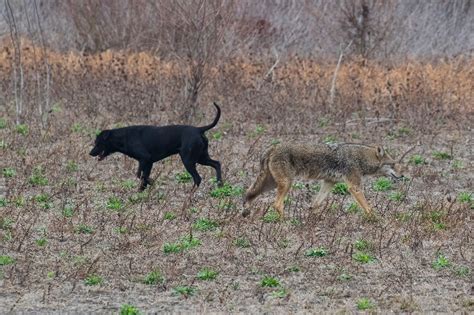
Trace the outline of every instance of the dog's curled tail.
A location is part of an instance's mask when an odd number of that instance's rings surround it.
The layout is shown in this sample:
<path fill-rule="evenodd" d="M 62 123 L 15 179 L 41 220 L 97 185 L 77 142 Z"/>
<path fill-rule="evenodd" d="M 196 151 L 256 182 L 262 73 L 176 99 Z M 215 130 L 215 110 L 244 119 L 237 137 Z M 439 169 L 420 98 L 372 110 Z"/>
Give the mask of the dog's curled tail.
<path fill-rule="evenodd" d="M 248 190 L 247 190 L 244 202 L 245 203 L 251 202 L 254 199 L 259 195 L 264 192 L 275 188 L 275 182 L 271 173 L 269 169 L 269 162 L 271 154 L 275 148 L 273 145 L 272 147 L 265 151 L 262 156 L 260 162 L 260 169 L 258 177 Z"/>
<path fill-rule="evenodd" d="M 206 126 L 198 127 L 201 132 L 204 132 L 210 129 L 211 129 L 216 126 L 220 118 L 221 113 L 221 109 L 215 102 L 213 103 L 217 110 L 217 113 L 215 118 L 213 122 L 210 124 Z"/>

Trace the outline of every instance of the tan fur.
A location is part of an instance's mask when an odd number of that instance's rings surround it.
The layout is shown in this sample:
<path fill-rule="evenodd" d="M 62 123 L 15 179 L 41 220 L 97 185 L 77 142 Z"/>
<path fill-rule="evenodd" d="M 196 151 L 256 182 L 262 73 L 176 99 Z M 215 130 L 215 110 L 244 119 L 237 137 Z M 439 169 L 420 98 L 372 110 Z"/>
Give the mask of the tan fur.
<path fill-rule="evenodd" d="M 252 202 L 259 194 L 277 187 L 277 194 L 274 205 L 279 214 L 283 217 L 284 200 L 295 177 L 322 180 L 321 189 L 312 206 L 320 206 L 336 182 L 342 181 L 347 183 L 350 192 L 358 204 L 368 213 L 372 212 L 362 190 L 362 176 L 378 174 L 400 178 L 400 164 L 391 158 L 381 146 L 372 146 L 346 143 L 348 144 L 320 145 L 284 144 L 270 148 L 262 155 L 259 174 L 256 180 L 246 193 L 245 202 Z M 246 210 L 242 215 L 248 215 L 250 211 Z"/>

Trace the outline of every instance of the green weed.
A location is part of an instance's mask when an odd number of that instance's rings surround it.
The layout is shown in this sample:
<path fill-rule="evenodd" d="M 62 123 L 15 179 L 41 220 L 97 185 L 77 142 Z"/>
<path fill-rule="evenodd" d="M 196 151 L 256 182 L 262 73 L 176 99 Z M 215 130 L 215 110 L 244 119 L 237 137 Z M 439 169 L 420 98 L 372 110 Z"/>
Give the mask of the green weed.
<path fill-rule="evenodd" d="M 203 280 L 210 281 L 208 280 L 213 280 L 217 277 L 218 273 L 218 272 L 210 268 L 207 267 L 198 272 L 197 277 L 198 279 Z"/>
<path fill-rule="evenodd" d="M 91 286 L 100 285 L 103 281 L 102 277 L 101 277 L 97 275 L 93 274 L 91 275 L 90 275 L 84 279 L 84 284 L 87 286 Z"/>
<path fill-rule="evenodd" d="M 138 186 L 137 185 L 136 181 L 129 179 L 125 179 L 127 180 L 123 180 L 120 185 L 121 185 L 122 188 L 127 189 L 129 190 L 134 189 Z"/>
<path fill-rule="evenodd" d="M 319 247 L 315 248 L 311 248 L 305 251 L 305 256 L 310 257 L 323 257 L 328 255 L 328 251 L 326 248 L 322 247 Z"/>
<path fill-rule="evenodd" d="M 217 187 L 213 189 L 210 193 L 211 197 L 217 198 L 230 197 L 235 196 L 239 196 L 243 194 L 244 190 L 242 187 L 237 186 L 233 186 L 227 183 L 223 183 L 225 184 L 221 187 Z"/>
<path fill-rule="evenodd" d="M 77 233 L 86 234 L 91 234 L 95 231 L 94 230 L 93 228 L 82 223 L 76 227 L 76 231 Z"/>
<path fill-rule="evenodd" d="M 263 287 L 276 287 L 280 286 L 280 283 L 278 279 L 267 275 L 268 276 L 264 276 L 260 282 L 260 285 Z"/>
<path fill-rule="evenodd" d="M 374 308 L 375 304 L 368 299 L 369 298 L 362 298 L 358 300 L 356 304 L 358 310 L 366 310 Z"/>
<path fill-rule="evenodd" d="M 440 160 L 445 160 L 452 159 L 452 157 L 449 153 L 440 151 L 434 151 L 432 154 L 433 158 Z"/>
<path fill-rule="evenodd" d="M 356 261 L 363 264 L 371 263 L 376 261 L 376 259 L 372 254 L 364 252 L 359 251 L 355 253 L 354 253 L 352 257 Z"/>
<path fill-rule="evenodd" d="M 67 163 L 66 167 L 66 171 L 70 173 L 76 172 L 78 170 L 78 166 L 77 162 L 73 161 L 74 160 L 69 160 Z"/>
<path fill-rule="evenodd" d="M 16 170 L 12 168 L 6 167 L 7 168 L 3 168 L 2 173 L 5 178 L 11 178 L 15 176 L 16 174 Z"/>
<path fill-rule="evenodd" d="M 122 200 L 119 198 L 114 196 L 109 198 L 106 204 L 106 207 L 111 210 L 119 211 L 123 209 L 124 205 Z"/>
<path fill-rule="evenodd" d="M 3 266 L 13 264 L 15 263 L 15 259 L 7 255 L 0 255 L 0 266 Z"/>
<path fill-rule="evenodd" d="M 174 292 L 178 294 L 182 295 L 186 297 L 194 295 L 197 289 L 191 286 L 179 286 L 174 288 Z"/>
<path fill-rule="evenodd" d="M 198 246 L 201 245 L 201 241 L 198 239 L 194 237 L 185 237 L 180 241 L 173 243 L 165 243 L 163 248 L 163 252 L 166 254 L 174 253 L 178 253 Z"/>
<path fill-rule="evenodd" d="M 412 164 L 417 165 L 421 165 L 426 164 L 426 161 L 424 157 L 420 155 L 413 155 L 412 157 L 411 155 L 409 162 Z"/>
<path fill-rule="evenodd" d="M 1 119 L 0 117 L 0 129 L 3 129 L 7 127 L 7 123 L 6 119 L 2 117 Z"/>
<path fill-rule="evenodd" d="M 460 192 L 458 195 L 458 200 L 463 203 L 469 203 L 473 202 L 473 194 L 469 192 Z"/>
<path fill-rule="evenodd" d="M 249 248 L 251 245 L 250 241 L 248 239 L 244 238 L 238 238 L 234 240 L 234 245 L 241 248 Z"/>
<path fill-rule="evenodd" d="M 348 185 L 345 183 L 336 183 L 333 188 L 332 191 L 333 194 L 340 195 L 347 195 L 349 194 Z"/>
<path fill-rule="evenodd" d="M 392 189 L 392 184 L 391 180 L 385 177 L 381 177 L 376 180 L 373 185 L 373 189 L 376 191 L 380 191 L 383 192 Z"/>
<path fill-rule="evenodd" d="M 24 124 L 19 124 L 15 126 L 15 131 L 19 134 L 23 136 L 24 136 L 28 135 L 29 131 L 29 129 L 28 125 Z"/>
<path fill-rule="evenodd" d="M 288 294 L 287 289 L 282 287 L 277 290 L 271 293 L 271 296 L 274 298 L 285 298 Z"/>
<path fill-rule="evenodd" d="M 400 202 L 404 200 L 406 196 L 405 195 L 403 192 L 397 192 L 399 191 L 390 193 L 389 198 L 389 199 L 393 201 Z"/>
<path fill-rule="evenodd" d="M 175 219 L 176 218 L 176 214 L 173 212 L 165 212 L 164 215 L 164 220 L 168 220 L 170 221 Z"/>
<path fill-rule="evenodd" d="M 141 314 L 139 310 L 135 306 L 128 304 L 123 304 L 120 309 L 120 315 L 139 315 Z"/>
<path fill-rule="evenodd" d="M 216 221 L 210 219 L 204 218 L 200 218 L 193 224 L 193 228 L 199 231 L 205 232 L 208 231 L 212 231 L 216 229 L 219 225 Z"/>
<path fill-rule="evenodd" d="M 164 278 L 160 271 L 158 270 L 154 270 L 149 273 L 144 277 L 143 282 L 144 284 L 153 285 L 159 284 L 164 282 Z"/>
<path fill-rule="evenodd" d="M 43 168 L 40 166 L 34 168 L 32 174 L 29 179 L 30 184 L 34 185 L 35 186 L 44 186 L 48 184 L 48 179 L 45 177 Z"/>
<path fill-rule="evenodd" d="M 263 222 L 268 223 L 275 223 L 280 221 L 280 216 L 278 212 L 272 209 L 271 208 L 262 218 Z"/>
<path fill-rule="evenodd" d="M 192 177 L 187 171 L 183 171 L 185 172 L 178 173 L 175 175 L 175 179 L 176 179 L 178 183 L 187 183 L 191 182 L 192 178 Z"/>
<path fill-rule="evenodd" d="M 435 260 L 432 264 L 432 266 L 435 270 L 439 270 L 444 269 L 451 266 L 451 263 L 447 257 L 440 253 L 439 252 Z"/>

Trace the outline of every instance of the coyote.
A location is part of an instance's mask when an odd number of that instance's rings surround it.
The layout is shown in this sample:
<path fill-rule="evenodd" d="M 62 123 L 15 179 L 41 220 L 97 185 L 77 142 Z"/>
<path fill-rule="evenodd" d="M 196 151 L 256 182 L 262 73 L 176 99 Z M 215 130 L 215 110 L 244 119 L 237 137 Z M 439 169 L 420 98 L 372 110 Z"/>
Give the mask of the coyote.
<path fill-rule="evenodd" d="M 393 159 L 387 154 L 382 146 L 372 146 L 350 143 L 340 143 L 342 144 L 314 145 L 286 144 L 272 147 L 263 154 L 260 163 L 260 172 L 256 180 L 246 193 L 244 204 L 253 200 L 261 193 L 277 188 L 277 196 L 273 207 L 278 211 L 281 218 L 283 218 L 284 199 L 288 192 L 295 177 L 301 177 L 322 180 L 320 191 L 313 203 L 313 207 L 320 206 L 336 182 L 343 181 L 348 185 L 348 189 L 358 204 L 364 209 L 366 213 L 371 214 L 372 210 L 363 194 L 361 181 L 363 176 L 379 174 L 389 176 L 395 179 L 402 179 L 400 162 Z M 249 215 L 251 210 L 247 209 L 241 214 L 245 216 Z"/>

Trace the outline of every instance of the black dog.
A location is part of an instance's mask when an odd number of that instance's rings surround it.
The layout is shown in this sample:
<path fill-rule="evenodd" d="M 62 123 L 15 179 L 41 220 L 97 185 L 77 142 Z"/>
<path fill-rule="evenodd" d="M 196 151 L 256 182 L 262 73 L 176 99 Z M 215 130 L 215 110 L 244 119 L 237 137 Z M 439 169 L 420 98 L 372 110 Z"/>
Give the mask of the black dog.
<path fill-rule="evenodd" d="M 208 151 L 208 140 L 203 133 L 217 125 L 221 112 L 218 105 L 213 103 L 217 110 L 216 116 L 213 122 L 209 125 L 201 127 L 197 127 L 186 125 L 172 125 L 159 127 L 151 126 L 132 126 L 109 130 L 103 130 L 96 138 L 94 147 L 89 154 L 92 156 L 98 156 L 99 162 L 112 153 L 119 152 L 137 160 L 139 164 L 136 176 L 141 179 L 140 190 L 144 190 L 151 182 L 149 178 L 153 163 L 163 159 L 178 152 L 186 169 L 191 175 L 194 181 L 194 187 L 197 188 L 201 182 L 201 178 L 196 169 L 196 163 L 213 167 L 215 170 L 218 184 L 222 186 L 221 169 L 220 162 L 210 158 Z"/>

